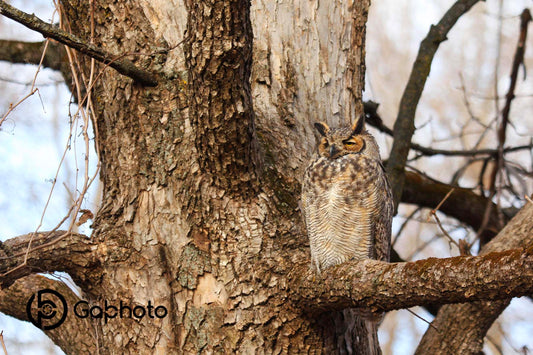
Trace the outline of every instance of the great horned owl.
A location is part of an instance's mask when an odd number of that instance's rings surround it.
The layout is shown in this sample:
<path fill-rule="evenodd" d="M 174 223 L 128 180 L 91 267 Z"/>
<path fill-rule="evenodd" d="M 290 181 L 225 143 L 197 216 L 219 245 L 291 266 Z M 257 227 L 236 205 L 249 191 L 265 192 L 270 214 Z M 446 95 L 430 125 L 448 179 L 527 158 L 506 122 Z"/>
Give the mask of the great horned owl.
<path fill-rule="evenodd" d="M 312 263 L 319 273 L 326 268 L 353 259 L 359 260 L 366 259 L 389 260 L 391 227 L 393 211 L 393 197 L 380 158 L 378 145 L 373 137 L 364 128 L 364 116 L 361 116 L 352 127 L 330 128 L 324 123 L 316 123 L 315 127 L 322 136 L 318 149 L 318 154 L 310 163 L 305 172 L 302 191 L 302 209 L 310 243 Z"/>

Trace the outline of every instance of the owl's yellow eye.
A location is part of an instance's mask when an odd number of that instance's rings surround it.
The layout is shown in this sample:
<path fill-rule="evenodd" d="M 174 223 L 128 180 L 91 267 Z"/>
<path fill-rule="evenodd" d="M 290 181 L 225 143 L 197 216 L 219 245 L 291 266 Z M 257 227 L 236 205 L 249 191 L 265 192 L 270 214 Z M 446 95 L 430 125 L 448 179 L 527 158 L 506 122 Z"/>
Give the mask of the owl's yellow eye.
<path fill-rule="evenodd" d="M 349 151 L 354 152 L 359 152 L 364 149 L 365 145 L 364 140 L 359 137 L 354 137 L 343 141 L 344 148 Z"/>
<path fill-rule="evenodd" d="M 350 149 L 351 149 L 355 148 L 358 142 L 357 142 L 353 140 L 345 140 L 344 142 L 343 140 L 343 145 L 344 143 L 345 148 Z"/>

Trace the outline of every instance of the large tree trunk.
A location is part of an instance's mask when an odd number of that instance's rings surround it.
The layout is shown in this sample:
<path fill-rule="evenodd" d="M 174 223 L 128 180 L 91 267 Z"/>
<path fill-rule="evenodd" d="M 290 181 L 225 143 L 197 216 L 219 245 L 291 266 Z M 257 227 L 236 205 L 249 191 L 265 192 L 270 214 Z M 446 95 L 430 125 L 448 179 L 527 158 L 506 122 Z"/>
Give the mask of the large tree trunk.
<path fill-rule="evenodd" d="M 93 94 L 104 191 L 102 206 L 97 215 L 93 237 L 106 252 L 100 261 L 103 274 L 99 280 L 78 280 L 88 299 L 96 303 L 119 300 L 143 306 L 149 300 L 170 310 L 167 318 L 136 321 L 112 321 L 100 325 L 98 342 L 105 353 L 240 352 L 246 354 L 261 348 L 265 352 L 349 352 L 356 344 L 353 322 L 337 314 L 308 317 L 287 301 L 286 274 L 296 265 L 309 264 L 307 242 L 297 207 L 301 172 L 315 141 L 310 122 L 324 120 L 334 123 L 350 120 L 362 111 L 361 98 L 364 68 L 364 27 L 369 3 L 282 2 L 258 1 L 251 4 L 246 0 L 216 1 L 138 1 L 120 2 L 96 1 L 91 9 L 88 2 L 64 1 L 63 6 L 71 31 L 90 41 L 91 12 L 95 17 L 94 43 L 116 53 L 142 53 L 128 57 L 138 66 L 155 72 L 160 84 L 155 88 L 143 87 L 107 68 L 95 85 Z M 82 70 L 89 78 L 90 62 L 84 58 Z M 157 52 L 168 47 L 174 48 L 166 53 Z"/>

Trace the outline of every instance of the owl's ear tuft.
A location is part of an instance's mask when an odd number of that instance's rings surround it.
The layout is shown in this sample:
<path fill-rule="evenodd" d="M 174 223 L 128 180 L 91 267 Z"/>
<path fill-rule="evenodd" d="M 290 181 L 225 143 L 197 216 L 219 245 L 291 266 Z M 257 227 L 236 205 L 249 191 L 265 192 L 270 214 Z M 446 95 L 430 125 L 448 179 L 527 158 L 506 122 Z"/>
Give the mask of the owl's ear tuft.
<path fill-rule="evenodd" d="M 365 120 L 365 116 L 363 115 L 361 115 L 356 122 L 355 121 L 352 127 L 352 135 L 360 134 L 362 131 L 364 127 Z"/>
<path fill-rule="evenodd" d="M 318 122 L 314 124 L 314 126 L 319 132 L 322 136 L 326 136 L 330 129 L 328 125 L 326 123 L 322 122 Z"/>

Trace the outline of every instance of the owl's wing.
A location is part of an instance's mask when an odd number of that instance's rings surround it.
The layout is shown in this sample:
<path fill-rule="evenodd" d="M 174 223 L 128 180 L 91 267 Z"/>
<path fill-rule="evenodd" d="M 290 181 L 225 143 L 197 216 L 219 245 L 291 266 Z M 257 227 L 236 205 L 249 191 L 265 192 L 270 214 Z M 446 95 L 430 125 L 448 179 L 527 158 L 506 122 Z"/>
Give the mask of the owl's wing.
<path fill-rule="evenodd" d="M 309 183 L 309 168 L 306 168 L 304 174 L 304 178 L 302 182 L 302 189 L 299 202 L 299 207 L 301 212 L 304 225 L 307 231 L 306 218 L 307 220 L 306 214 L 306 210 L 308 206 L 308 200 L 310 197 L 310 189 L 308 185 Z"/>
<path fill-rule="evenodd" d="M 377 183 L 382 187 L 378 198 L 377 205 L 377 213 L 374 214 L 372 223 L 373 229 L 375 256 L 375 260 L 390 261 L 391 228 L 394 210 L 393 197 L 383 164 L 379 163 L 382 174 L 380 174 Z"/>
<path fill-rule="evenodd" d="M 308 221 L 309 215 L 309 210 L 308 212 L 310 202 L 314 199 L 314 195 L 313 190 L 309 184 L 310 179 L 309 176 L 309 166 L 305 171 L 302 186 L 302 190 L 299 205 L 305 229 L 309 239 L 311 252 L 311 267 L 315 267 L 319 274 L 321 272 L 320 267 L 318 261 L 313 257 L 314 253 L 314 239 L 309 229 Z"/>

